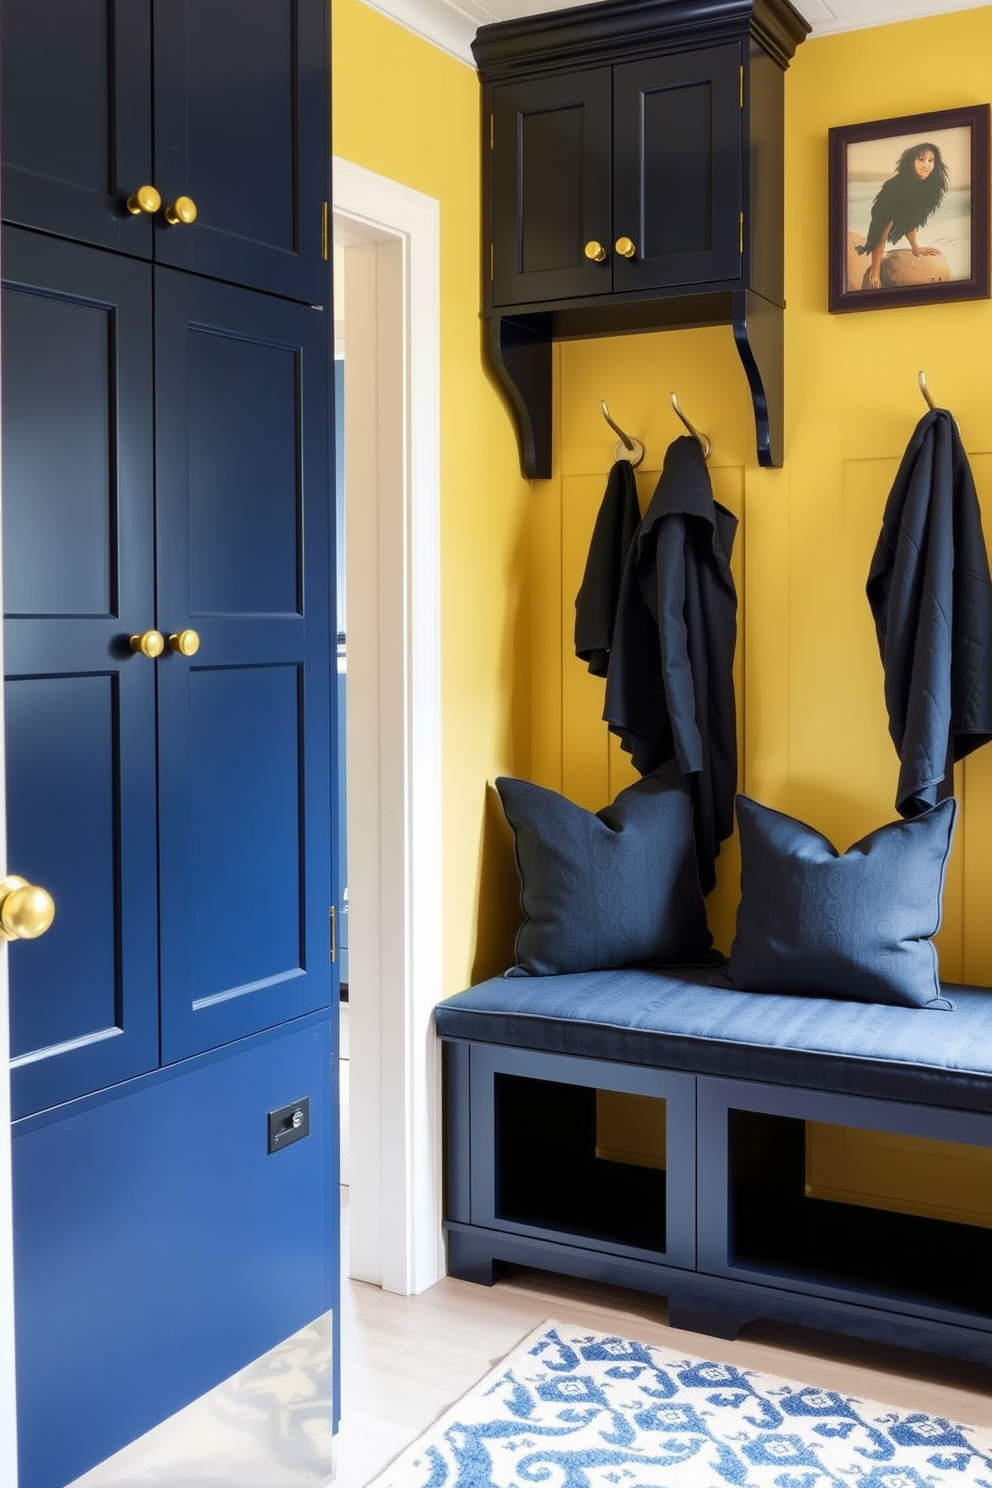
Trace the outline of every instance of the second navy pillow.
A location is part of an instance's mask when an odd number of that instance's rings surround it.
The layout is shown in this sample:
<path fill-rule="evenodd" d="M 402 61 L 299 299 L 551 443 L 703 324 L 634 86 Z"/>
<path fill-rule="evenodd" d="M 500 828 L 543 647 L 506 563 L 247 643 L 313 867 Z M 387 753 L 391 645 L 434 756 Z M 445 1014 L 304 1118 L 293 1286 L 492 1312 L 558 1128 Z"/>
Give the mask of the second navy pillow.
<path fill-rule="evenodd" d="M 941 994 L 936 951 L 930 940 L 941 920 L 943 888 L 957 805 L 948 798 L 920 817 L 887 823 L 839 854 L 827 838 L 805 824 L 740 794 L 736 800 L 741 856 L 741 901 L 725 979 L 743 991 L 795 993 L 916 1007 L 953 1007 Z"/>

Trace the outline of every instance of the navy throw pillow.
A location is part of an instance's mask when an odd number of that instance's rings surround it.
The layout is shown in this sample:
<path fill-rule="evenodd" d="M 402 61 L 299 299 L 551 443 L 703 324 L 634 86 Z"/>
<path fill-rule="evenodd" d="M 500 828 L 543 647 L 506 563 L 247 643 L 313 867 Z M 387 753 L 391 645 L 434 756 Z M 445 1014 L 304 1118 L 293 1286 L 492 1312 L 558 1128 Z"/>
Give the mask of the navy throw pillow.
<path fill-rule="evenodd" d="M 672 965 L 706 961 L 712 944 L 695 859 L 691 801 L 687 783 L 673 762 L 620 792 L 614 802 L 597 813 L 583 809 L 556 792 L 518 779 L 500 777 L 495 783 L 514 838 L 524 920 L 516 938 L 516 963 L 507 976 L 560 974 L 635 964 Z"/>
<path fill-rule="evenodd" d="M 726 975 L 714 979 L 746 991 L 802 994 L 915 1007 L 954 1008 L 941 994 L 936 951 L 930 939 L 940 924 L 943 887 L 956 813 L 956 801 L 948 798 L 920 817 L 885 824 L 839 854 L 826 837 L 803 823 L 740 794 L 736 801 L 741 857 L 741 897 Z"/>

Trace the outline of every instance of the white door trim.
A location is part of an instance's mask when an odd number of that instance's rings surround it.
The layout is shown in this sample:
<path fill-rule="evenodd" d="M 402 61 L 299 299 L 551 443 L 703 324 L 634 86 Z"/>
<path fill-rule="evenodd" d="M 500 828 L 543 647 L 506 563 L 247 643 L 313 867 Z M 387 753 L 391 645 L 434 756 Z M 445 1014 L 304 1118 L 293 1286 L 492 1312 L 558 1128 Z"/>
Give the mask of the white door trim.
<path fill-rule="evenodd" d="M 439 1068 L 431 1014 L 441 992 L 441 773 L 439 549 L 439 202 L 341 159 L 333 161 L 334 217 L 366 241 L 345 253 L 345 529 L 348 653 L 347 748 L 350 1030 L 350 1274 L 404 1295 L 432 1285 L 445 1271 L 440 1226 Z"/>

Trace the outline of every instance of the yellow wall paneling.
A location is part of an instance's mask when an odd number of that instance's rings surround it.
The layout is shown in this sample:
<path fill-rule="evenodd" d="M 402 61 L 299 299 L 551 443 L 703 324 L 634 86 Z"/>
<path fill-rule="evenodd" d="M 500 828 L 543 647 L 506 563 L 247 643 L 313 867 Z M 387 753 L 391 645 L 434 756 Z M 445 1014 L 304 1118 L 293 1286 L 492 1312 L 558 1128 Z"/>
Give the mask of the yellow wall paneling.
<path fill-rule="evenodd" d="M 595 1157 L 599 1159 L 662 1170 L 666 1169 L 667 1113 L 666 1101 L 659 1098 L 616 1091 L 596 1090 L 596 1134 Z"/>
<path fill-rule="evenodd" d="M 827 312 L 827 131 L 832 126 L 987 101 L 992 50 L 992 6 L 949 15 L 810 40 L 798 50 L 786 78 L 786 456 L 782 471 L 758 470 L 749 447 L 746 386 L 727 332 L 719 327 L 567 342 L 555 347 L 556 468 L 551 481 L 535 485 L 531 510 L 532 694 L 533 778 L 597 810 L 636 777 L 601 718 L 603 683 L 589 676 L 572 651 L 574 600 L 616 440 L 600 416 L 599 399 L 647 451 L 636 478 L 642 509 L 650 498 L 669 442 L 684 432 L 668 402 L 673 389 L 690 419 L 714 441 L 709 465 L 715 496 L 740 518 L 732 565 L 740 603 L 737 669 L 741 790 L 824 831 L 840 850 L 894 816 L 898 761 L 888 733 L 880 659 L 864 588 L 888 493 L 913 428 L 926 411 L 916 377 L 923 368 L 936 401 L 957 416 L 976 480 L 987 539 L 992 529 L 992 303 L 984 301 L 834 315 Z M 992 984 L 992 748 L 985 748 L 959 767 L 956 786 L 960 809 L 937 944 L 943 979 Z M 946 1151 L 936 1166 L 893 1137 L 888 1188 L 872 1178 L 876 1191 L 899 1203 L 896 1172 L 910 1204 L 919 1203 L 921 1173 L 957 1174 L 962 1195 L 976 1179 L 968 1158 Z M 734 841 L 724 844 L 708 908 L 717 946 L 729 950 L 739 889 L 739 860 Z M 878 1140 L 852 1131 L 844 1138 L 854 1203 L 878 1164 Z M 623 1138 L 612 1126 L 609 1145 L 637 1150 L 638 1124 Z M 824 1158 L 819 1138 L 813 1143 L 815 1183 Z"/>
<path fill-rule="evenodd" d="M 806 1122 L 806 1193 L 811 1197 L 992 1228 L 992 1149 L 960 1145 L 936 1140 L 812 1122 Z"/>
<path fill-rule="evenodd" d="M 601 418 L 600 399 L 647 451 L 637 479 L 642 506 L 650 497 L 669 442 L 684 432 L 668 401 L 673 389 L 690 419 L 714 441 L 709 464 L 715 495 L 740 518 L 733 563 L 739 603 L 737 670 L 741 789 L 825 832 L 840 849 L 894 816 L 897 759 L 886 728 L 881 667 L 863 587 L 892 479 L 916 422 L 925 412 L 916 377 L 925 368 L 934 398 L 958 417 L 990 533 L 992 516 L 992 301 L 976 301 L 830 316 L 827 310 L 827 132 L 830 127 L 989 100 L 992 6 L 806 41 L 786 73 L 786 462 L 780 471 L 755 466 L 747 385 L 727 326 L 562 342 L 554 346 L 554 468 L 547 482 L 522 481 L 512 423 L 484 364 L 480 314 L 479 82 L 467 68 L 355 0 L 334 0 L 334 143 L 338 155 L 437 197 L 441 204 L 441 540 L 444 953 L 442 994 L 505 968 L 519 915 L 509 848 L 486 787 L 499 772 L 530 778 L 598 810 L 633 778 L 629 762 L 602 722 L 602 682 L 591 678 L 572 653 L 574 599 L 616 440 Z M 992 984 L 992 749 L 982 749 L 958 771 L 959 818 L 938 942 L 943 977 Z M 709 908 L 716 944 L 729 949 L 739 888 L 739 861 L 734 841 L 724 844 Z"/>

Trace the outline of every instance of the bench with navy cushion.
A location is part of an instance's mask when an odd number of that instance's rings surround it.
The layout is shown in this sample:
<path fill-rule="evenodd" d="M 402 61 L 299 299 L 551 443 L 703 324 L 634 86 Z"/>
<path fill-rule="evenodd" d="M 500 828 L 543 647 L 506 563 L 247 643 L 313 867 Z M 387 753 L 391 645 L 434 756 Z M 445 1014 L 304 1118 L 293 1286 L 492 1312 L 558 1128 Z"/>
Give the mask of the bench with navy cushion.
<path fill-rule="evenodd" d="M 803 1186 L 807 1121 L 992 1148 L 992 989 L 943 985 L 954 1011 L 738 991 L 709 985 L 712 967 L 659 971 L 627 969 L 542 977 L 492 978 L 439 1004 L 435 1019 L 444 1050 L 446 1113 L 446 1227 L 450 1273 L 490 1285 L 507 1262 L 648 1290 L 667 1297 L 671 1324 L 731 1338 L 748 1321 L 766 1316 L 992 1363 L 992 1228 L 811 1198 Z M 603 1159 L 597 1149 L 597 1091 L 665 1101 L 664 1166 Z"/>

